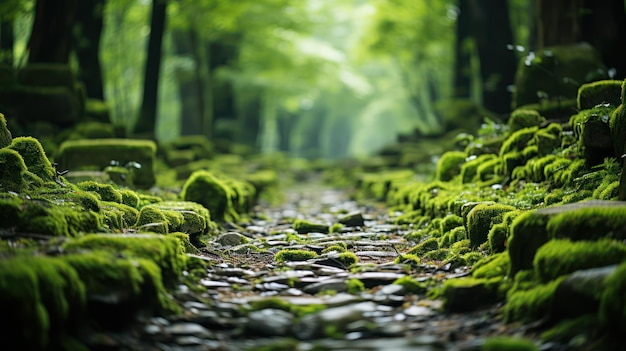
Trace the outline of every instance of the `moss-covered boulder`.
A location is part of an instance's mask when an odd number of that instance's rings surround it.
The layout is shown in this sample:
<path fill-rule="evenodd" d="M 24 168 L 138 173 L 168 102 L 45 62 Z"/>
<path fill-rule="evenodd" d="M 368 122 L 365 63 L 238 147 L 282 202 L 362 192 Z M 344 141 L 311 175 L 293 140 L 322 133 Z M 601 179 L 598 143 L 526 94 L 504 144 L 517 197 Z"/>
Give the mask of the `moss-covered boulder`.
<path fill-rule="evenodd" d="M 511 230 L 511 235 L 508 242 L 508 250 L 511 260 L 511 276 L 519 271 L 533 268 L 533 261 L 537 250 L 551 239 L 556 238 L 567 238 L 574 241 L 581 240 L 594 240 L 605 238 L 622 240 L 626 238 L 626 202 L 616 201 L 593 200 L 558 206 L 554 206 L 524 213 L 518 216 L 513 222 Z"/>
<path fill-rule="evenodd" d="M 45 181 L 53 181 L 56 175 L 55 170 L 38 140 L 32 137 L 15 137 L 12 141 L 8 148 L 15 150 L 21 155 L 28 170 Z"/>
<path fill-rule="evenodd" d="M 489 304 L 495 303 L 499 300 L 497 288 L 499 279 L 487 279 L 465 278 L 451 279 L 444 282 L 442 294 L 444 301 L 443 308 L 449 312 L 463 312 L 472 311 Z"/>
<path fill-rule="evenodd" d="M 293 223 L 293 229 L 298 233 L 303 234 L 307 234 L 312 232 L 321 233 L 329 233 L 329 226 L 325 224 L 316 223 L 309 221 L 301 219 L 296 219 Z"/>
<path fill-rule="evenodd" d="M 461 173 L 461 168 L 467 156 L 465 152 L 457 151 L 450 151 L 443 154 L 439 160 L 437 164 L 436 173 L 436 179 L 443 181 L 450 181 L 456 176 Z"/>
<path fill-rule="evenodd" d="M 0 151 L 0 190 L 5 192 L 10 191 L 18 193 L 22 192 L 27 188 L 28 184 L 25 178 L 25 174 L 28 170 L 21 155 L 17 151 L 7 148 L 2 148 Z"/>
<path fill-rule="evenodd" d="M 122 195 L 113 185 L 109 184 L 104 184 L 93 181 L 83 181 L 85 182 L 78 183 L 77 187 L 82 190 L 91 192 L 95 194 L 102 200 L 111 202 L 122 203 Z"/>
<path fill-rule="evenodd" d="M 0 114 L 0 148 L 3 148 L 10 145 L 12 141 L 12 136 L 7 126 L 7 122 L 5 117 L 1 112 Z"/>
<path fill-rule="evenodd" d="M 616 107 L 621 103 L 621 87 L 624 81 L 616 80 L 602 80 L 600 81 L 584 84 L 579 88 L 577 100 L 578 110 L 590 109 L 601 104 L 607 104 Z"/>
<path fill-rule="evenodd" d="M 133 181 L 134 185 L 140 188 L 149 188 L 155 184 L 154 168 L 156 153 L 156 145 L 153 141 L 147 140 L 117 139 L 93 139 L 91 140 L 73 140 L 64 142 L 60 147 L 58 160 L 59 159 L 62 168 L 72 170 L 101 170 L 110 165 L 113 160 L 121 165 L 132 165 L 133 171 Z"/>
<path fill-rule="evenodd" d="M 541 116 L 541 115 L 538 111 L 529 109 L 519 108 L 513 111 L 507 123 L 509 127 L 509 132 L 514 132 L 524 128 L 535 127 L 546 121 L 545 117 Z"/>
<path fill-rule="evenodd" d="M 479 204 L 472 209 L 467 215 L 466 225 L 467 233 L 471 246 L 475 248 L 487 241 L 490 230 L 495 225 L 502 222 L 503 215 L 508 212 L 514 211 L 517 209 L 513 206 L 498 204 Z"/>
<path fill-rule="evenodd" d="M 534 52 L 529 53 L 526 57 L 522 58 L 518 67 L 515 82 L 515 88 L 513 96 L 513 108 L 529 104 L 538 103 L 543 99 L 557 100 L 570 99 L 575 99 L 580 85 L 585 83 L 608 78 L 607 70 L 603 63 L 599 53 L 590 44 L 583 43 L 574 45 L 550 47 Z"/>
<path fill-rule="evenodd" d="M 215 223 L 211 221 L 210 211 L 198 203 L 185 201 L 165 201 L 149 205 L 143 207 L 140 212 L 140 218 L 137 226 L 147 230 L 159 232 L 165 228 L 169 233 L 180 232 L 187 234 L 192 244 L 197 246 L 201 245 L 202 235 L 212 233 L 216 227 Z M 166 223 L 166 228 L 159 225 L 153 228 L 156 223 Z"/>
<path fill-rule="evenodd" d="M 212 218 L 219 221 L 227 221 L 236 220 L 240 217 L 235 208 L 236 195 L 236 191 L 217 175 L 211 172 L 201 170 L 193 173 L 185 183 L 182 189 L 181 196 L 183 200 L 199 203 L 209 210 Z"/>

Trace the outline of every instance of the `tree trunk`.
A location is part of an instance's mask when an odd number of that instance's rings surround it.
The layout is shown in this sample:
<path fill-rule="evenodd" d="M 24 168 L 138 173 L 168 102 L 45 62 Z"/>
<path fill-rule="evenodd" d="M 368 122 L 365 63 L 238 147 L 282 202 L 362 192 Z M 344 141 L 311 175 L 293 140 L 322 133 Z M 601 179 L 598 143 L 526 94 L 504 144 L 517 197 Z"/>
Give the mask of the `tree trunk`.
<path fill-rule="evenodd" d="M 471 95 L 471 57 L 472 53 L 469 43 L 471 36 L 472 27 L 471 22 L 471 14 L 469 10 L 469 2 L 461 0 L 459 3 L 459 11 L 456 24 L 455 32 L 455 56 L 454 77 L 453 96 L 457 98 L 469 98 Z"/>
<path fill-rule="evenodd" d="M 174 47 L 176 55 L 189 57 L 193 60 L 194 69 L 189 69 L 181 68 L 177 70 L 176 75 L 178 83 L 178 87 L 180 103 L 181 135 L 189 135 L 200 134 L 203 129 L 202 125 L 204 108 L 201 77 L 198 73 L 198 68 L 201 63 L 196 52 L 198 50 L 197 43 L 198 39 L 194 29 L 190 28 L 187 30 L 174 30 L 173 35 Z"/>
<path fill-rule="evenodd" d="M 78 0 L 37 0 L 35 7 L 35 16 L 32 30 L 28 45 L 29 51 L 29 63 L 54 63 L 67 64 L 69 60 L 73 27 Z"/>
<path fill-rule="evenodd" d="M 213 42 L 209 44 L 209 54 L 210 58 L 209 67 L 210 76 L 212 87 L 212 113 L 214 126 L 222 119 L 236 119 L 236 114 L 232 82 L 221 81 L 216 78 L 216 70 L 221 67 L 229 65 L 238 56 L 237 46 L 230 42 L 238 42 L 235 38 L 227 44 L 219 42 Z M 215 128 L 212 128 L 213 134 L 215 134 Z"/>
<path fill-rule="evenodd" d="M 14 23 L 14 19 L 7 16 L 2 16 L 0 19 L 0 62 L 12 66 L 14 58 L 14 32 L 13 27 Z"/>
<path fill-rule="evenodd" d="M 477 47 L 482 83 L 482 95 L 484 107 L 493 112 L 500 113 L 508 113 L 511 109 L 511 96 L 507 86 L 514 84 L 514 78 L 517 67 L 515 53 L 506 47 L 513 43 L 513 39 L 507 1 L 497 0 L 468 0 L 471 13 L 473 32 Z"/>
<path fill-rule="evenodd" d="M 155 132 L 157 109 L 158 87 L 162 54 L 162 40 L 165 27 L 165 23 L 167 0 L 152 0 L 151 30 L 149 38 L 144 78 L 142 103 L 139 118 L 135 126 L 134 133 L 154 138 Z"/>
<path fill-rule="evenodd" d="M 538 0 L 538 24 L 537 31 L 538 47 L 542 48 L 555 45 L 559 45 L 574 44 L 580 41 L 581 37 L 580 28 L 580 17 L 582 5 L 582 0 Z"/>
<path fill-rule="evenodd" d="M 238 134 L 237 141 L 242 144 L 247 145 L 254 151 L 259 151 L 259 135 L 261 124 L 261 117 L 260 113 L 261 109 L 261 97 L 259 88 L 249 87 L 239 87 L 237 96 L 238 118 L 238 126 L 237 130 Z"/>
<path fill-rule="evenodd" d="M 583 40 L 589 43 L 599 51 L 606 65 L 610 68 L 616 69 L 615 79 L 622 79 L 626 78 L 626 46 L 622 44 L 624 34 L 626 34 L 626 16 L 624 0 L 611 0 L 597 1 L 585 0 L 583 16 L 581 22 L 581 35 Z"/>
<path fill-rule="evenodd" d="M 106 0 L 89 0 L 87 1 L 80 1 L 77 8 L 76 20 L 74 34 L 74 48 L 78 60 L 79 68 L 79 72 L 78 77 L 85 85 L 88 97 L 101 100 L 104 100 L 102 75 L 99 52 L 103 22 L 103 11 Z"/>

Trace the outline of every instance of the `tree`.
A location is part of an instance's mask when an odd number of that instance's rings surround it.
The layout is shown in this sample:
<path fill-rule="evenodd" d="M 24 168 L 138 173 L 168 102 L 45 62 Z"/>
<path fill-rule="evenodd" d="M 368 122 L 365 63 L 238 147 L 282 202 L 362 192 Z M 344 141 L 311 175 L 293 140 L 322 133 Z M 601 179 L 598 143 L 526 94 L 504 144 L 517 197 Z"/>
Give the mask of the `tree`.
<path fill-rule="evenodd" d="M 582 40 L 586 41 L 596 48 L 600 53 L 606 65 L 610 68 L 616 69 L 614 78 L 621 79 L 626 79 L 626 47 L 623 43 L 623 36 L 626 31 L 626 12 L 624 0 L 611 0 L 599 1 L 585 0 L 583 7 L 583 14 L 581 22 L 581 34 Z"/>
<path fill-rule="evenodd" d="M 103 86 L 101 66 L 99 54 L 102 29 L 103 25 L 103 12 L 105 0 L 84 0 L 79 2 L 76 12 L 76 18 L 74 30 L 74 50 L 79 64 L 78 77 L 84 84 L 87 92 L 87 96 L 95 99 L 104 100 Z"/>
<path fill-rule="evenodd" d="M 147 57 L 145 67 L 142 101 L 139 117 L 134 129 L 135 134 L 146 135 L 152 137 L 155 135 L 158 90 L 162 56 L 162 42 L 165 29 L 165 20 L 166 16 L 167 0 L 152 0 L 152 8 L 149 41 L 148 39 Z"/>
<path fill-rule="evenodd" d="M 29 63 L 57 63 L 68 64 L 71 47 L 72 32 L 78 0 L 37 0 L 35 7 L 35 15 L 33 27 L 28 45 L 29 51 Z"/>

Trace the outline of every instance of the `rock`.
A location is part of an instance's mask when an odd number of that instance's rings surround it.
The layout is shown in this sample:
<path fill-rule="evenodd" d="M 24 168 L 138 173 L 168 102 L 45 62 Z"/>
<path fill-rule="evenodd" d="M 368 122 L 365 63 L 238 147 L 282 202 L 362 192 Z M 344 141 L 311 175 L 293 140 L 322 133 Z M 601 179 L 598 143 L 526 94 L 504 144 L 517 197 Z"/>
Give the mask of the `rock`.
<path fill-rule="evenodd" d="M 251 312 L 248 315 L 248 321 L 245 327 L 246 331 L 255 334 L 266 336 L 284 336 L 289 334 L 294 321 L 294 317 L 291 313 L 278 309 L 269 308 Z"/>
<path fill-rule="evenodd" d="M 338 219 L 338 223 L 342 224 L 349 227 L 363 227 L 364 225 L 364 219 L 362 213 L 359 211 L 353 211 L 351 212 L 346 214 L 342 216 Z"/>
<path fill-rule="evenodd" d="M 447 280 L 444 285 L 442 294 L 445 300 L 443 307 L 446 311 L 453 312 L 463 312 L 472 311 L 489 304 L 497 302 L 498 298 L 496 289 L 497 285 L 490 281 L 483 279 L 465 278 L 455 279 Z"/>
<path fill-rule="evenodd" d="M 365 313 L 376 311 L 377 305 L 372 302 L 362 302 L 360 303 L 327 309 L 313 314 L 306 315 L 298 322 L 293 327 L 293 331 L 296 336 L 301 339 L 306 340 L 322 336 L 331 329 L 339 333 L 345 332 L 348 324 L 352 322 L 358 321 L 363 319 Z"/>
<path fill-rule="evenodd" d="M 235 246 L 243 244 L 247 242 L 248 242 L 248 238 L 241 234 L 233 232 L 229 232 L 221 234 L 214 240 L 214 241 L 222 245 L 223 246 Z"/>
<path fill-rule="evenodd" d="M 603 283 L 605 279 L 616 271 L 617 265 L 608 266 L 581 270 L 571 273 L 563 280 L 559 284 L 554 294 L 554 302 L 553 313 L 555 318 L 570 318 L 580 316 L 587 313 L 595 313 L 598 309 L 604 287 Z"/>
<path fill-rule="evenodd" d="M 196 323 L 177 323 L 164 327 L 165 332 L 174 336 L 194 336 L 198 338 L 209 339 L 214 339 L 215 337 L 213 333 L 201 325 Z"/>
<path fill-rule="evenodd" d="M 581 85 L 578 91 L 578 95 L 577 100 L 578 110 L 582 110 L 591 109 L 596 106 L 602 104 L 608 104 L 614 107 L 620 105 L 621 101 L 620 97 L 623 81 L 619 80 L 603 80 Z"/>
<path fill-rule="evenodd" d="M 510 276 L 514 276 L 518 271 L 533 268 L 533 260 L 538 249 L 552 238 L 568 238 L 572 240 L 594 240 L 604 237 L 609 237 L 622 240 L 626 238 L 626 202 L 618 201 L 592 200 L 582 202 L 544 208 L 519 215 L 512 224 L 511 233 L 508 244 L 508 250 L 511 261 L 511 267 Z"/>

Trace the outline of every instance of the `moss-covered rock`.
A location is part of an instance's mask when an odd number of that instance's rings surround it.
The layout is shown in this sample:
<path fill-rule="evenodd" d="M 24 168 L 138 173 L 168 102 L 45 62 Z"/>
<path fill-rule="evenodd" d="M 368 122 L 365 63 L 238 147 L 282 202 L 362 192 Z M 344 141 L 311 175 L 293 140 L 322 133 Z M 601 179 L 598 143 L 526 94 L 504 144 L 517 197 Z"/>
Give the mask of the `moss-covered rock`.
<path fill-rule="evenodd" d="M 610 121 L 614 108 L 610 106 L 599 106 L 588 110 L 583 110 L 577 115 L 572 117 L 570 121 L 576 133 L 579 137 L 579 149 L 583 154 L 588 164 L 595 165 L 602 163 L 604 159 L 615 155 L 615 146 L 610 126 Z"/>
<path fill-rule="evenodd" d="M 8 147 L 16 151 L 21 155 L 28 170 L 45 181 L 53 181 L 56 175 L 54 168 L 47 157 L 43 148 L 38 140 L 32 137 L 16 137 Z"/>
<path fill-rule="evenodd" d="M 577 98 L 578 110 L 583 110 L 590 109 L 601 104 L 608 104 L 617 107 L 621 102 L 620 96 L 621 92 L 621 87 L 624 81 L 616 80 L 603 80 L 581 85 L 579 89 Z"/>
<path fill-rule="evenodd" d="M 502 222 L 502 216 L 508 212 L 514 211 L 517 209 L 512 206 L 497 204 L 479 204 L 470 211 L 467 216 L 467 233 L 472 247 L 477 247 L 487 241 L 489 232 L 492 226 Z"/>
<path fill-rule="evenodd" d="M 78 188 L 84 191 L 88 191 L 98 195 L 101 200 L 111 202 L 122 203 L 122 194 L 114 187 L 110 184 L 104 184 L 93 181 L 85 181 L 77 184 Z"/>
<path fill-rule="evenodd" d="M 626 331 L 626 304 L 624 297 L 626 294 L 626 263 L 623 263 L 618 266 L 617 270 L 604 280 L 603 285 L 604 288 L 602 293 L 600 302 L 599 315 L 604 326 L 615 335 L 621 337 Z"/>
<path fill-rule="evenodd" d="M 444 299 L 444 303 L 443 307 L 446 311 L 453 312 L 464 312 L 471 311 L 489 304 L 495 303 L 499 300 L 497 291 L 498 279 L 491 279 L 459 278 L 457 279 L 451 279 L 444 282 L 442 294 Z"/>
<path fill-rule="evenodd" d="M 478 156 L 473 155 L 473 156 L 468 157 L 466 162 L 462 164 L 460 173 L 462 182 L 464 184 L 470 183 L 474 182 L 478 180 L 478 168 L 485 163 L 490 161 L 497 160 L 497 155 L 489 153 Z"/>
<path fill-rule="evenodd" d="M 276 254 L 274 258 L 276 262 L 295 261 L 305 261 L 314 258 L 318 256 L 316 252 L 307 250 L 291 249 L 285 249 L 280 251 Z"/>
<path fill-rule="evenodd" d="M 420 256 L 421 256 L 431 251 L 433 251 L 439 249 L 439 244 L 437 239 L 435 238 L 430 238 L 425 240 L 411 248 L 408 252 L 408 254 L 414 254 Z"/>
<path fill-rule="evenodd" d="M 17 151 L 7 148 L 2 148 L 0 151 L 0 190 L 5 191 L 10 191 L 20 193 L 27 189 L 28 183 L 25 178 L 25 174 L 28 170 L 21 155 Z"/>
<path fill-rule="evenodd" d="M 527 290 L 523 290 L 515 291 L 509 294 L 504 310 L 505 321 L 510 322 L 516 321 L 527 322 L 539 319 L 550 314 L 553 308 L 553 299 L 556 289 L 560 283 L 560 278 L 546 284 L 536 286 Z"/>
<path fill-rule="evenodd" d="M 89 140 L 74 140 L 66 141 L 60 146 L 59 153 L 59 162 L 62 167 L 71 171 L 76 170 L 90 169 L 101 170 L 110 165 L 113 160 L 122 165 L 132 164 L 141 166 L 139 168 L 133 167 L 133 181 L 135 186 L 142 188 L 148 188 L 155 184 L 154 168 L 156 153 L 156 145 L 153 141 L 147 140 L 117 139 L 93 139 Z"/>
<path fill-rule="evenodd" d="M 486 339 L 482 347 L 481 346 L 481 351 L 539 351 L 539 348 L 530 340 L 514 337 L 491 337 Z"/>
<path fill-rule="evenodd" d="M 153 206 L 146 206 L 141 209 L 139 213 L 139 217 L 136 225 L 138 230 L 145 231 L 153 232 L 163 234 L 167 234 L 169 231 L 170 223 L 168 220 L 168 218 L 164 212 L 158 208 Z"/>
<path fill-rule="evenodd" d="M 313 222 L 301 219 L 296 219 L 293 224 L 293 228 L 297 233 L 302 234 L 307 234 L 311 232 L 324 233 L 329 233 L 329 226 L 324 224 L 314 223 Z"/>
<path fill-rule="evenodd" d="M 181 196 L 183 200 L 199 203 L 209 210 L 211 217 L 218 221 L 225 221 L 236 220 L 240 217 L 235 208 L 236 193 L 230 186 L 215 174 L 211 172 L 201 170 L 193 173 L 185 183 L 182 189 Z"/>
<path fill-rule="evenodd" d="M 513 96 L 513 108 L 529 104 L 538 103 L 543 99 L 559 100 L 576 98 L 580 84 L 608 78 L 607 71 L 598 52 L 588 44 L 584 43 L 574 45 L 550 47 L 537 51 L 520 60 L 515 81 L 515 88 Z M 563 83 L 566 77 L 568 83 Z"/>
<path fill-rule="evenodd" d="M 535 110 L 519 108 L 513 111 L 508 121 L 509 131 L 512 133 L 524 128 L 535 127 L 546 121 L 545 117 L 541 116 L 539 112 Z"/>
<path fill-rule="evenodd" d="M 12 136 L 7 126 L 7 122 L 5 117 L 1 112 L 0 114 L 0 148 L 3 148 L 10 145 L 12 141 Z"/>
<path fill-rule="evenodd" d="M 458 151 L 450 151 L 443 154 L 439 160 L 437 164 L 436 173 L 436 179 L 443 181 L 450 181 L 456 176 L 461 173 L 461 167 L 465 160 L 467 156 L 464 152 Z"/>
<path fill-rule="evenodd" d="M 604 239 L 596 241 L 581 241 L 573 242 L 564 238 L 563 240 L 552 240 L 540 247 L 535 256 L 533 264 L 538 277 L 547 282 L 567 274 L 578 270 L 598 267 L 620 263 L 626 259 L 626 246 L 617 241 Z"/>

